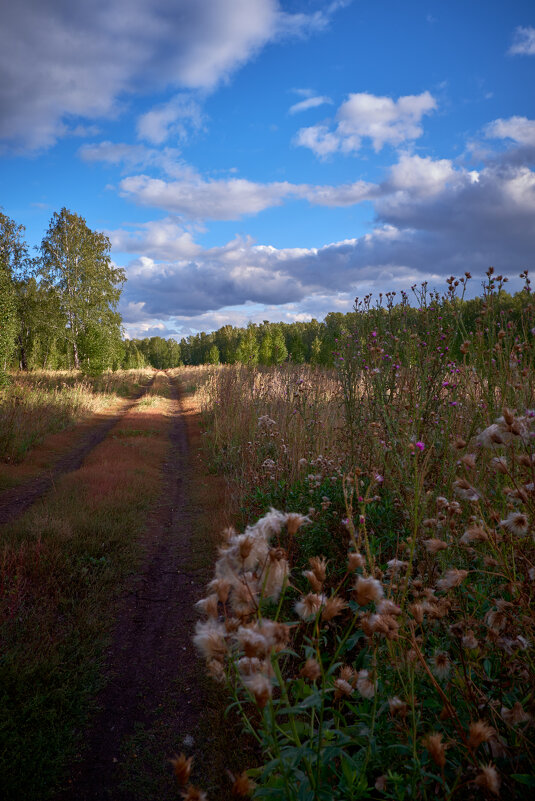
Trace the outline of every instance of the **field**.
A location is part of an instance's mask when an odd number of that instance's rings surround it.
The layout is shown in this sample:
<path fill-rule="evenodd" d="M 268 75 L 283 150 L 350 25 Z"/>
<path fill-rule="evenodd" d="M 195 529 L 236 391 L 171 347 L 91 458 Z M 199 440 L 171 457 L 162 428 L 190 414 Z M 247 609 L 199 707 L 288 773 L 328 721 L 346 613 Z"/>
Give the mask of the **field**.
<path fill-rule="evenodd" d="M 419 306 L 362 303 L 356 329 L 341 332 L 332 368 L 286 364 L 269 368 L 239 365 L 184 367 L 162 373 L 133 372 L 110 376 L 91 386 L 70 375 L 18 376 L 1 397 L 5 458 L 2 475 L 6 492 L 52 461 L 59 428 L 68 427 L 71 446 L 91 415 L 109 410 L 121 418 L 78 469 L 58 477 L 56 487 L 1 531 L 2 737 L 12 773 L 25 775 L 26 798 L 53 797 L 53 788 L 67 790 L 68 764 L 76 764 L 93 699 L 102 682 L 102 653 L 114 624 L 110 598 L 117 598 L 127 576 L 139 572 L 151 511 L 161 500 L 164 462 L 185 480 L 177 515 L 192 520 L 194 534 L 187 552 L 177 546 L 173 571 L 192 576 L 187 604 L 199 598 L 196 626 L 189 607 L 181 613 L 187 624 L 176 667 L 189 677 L 177 696 L 165 739 L 154 738 L 153 729 L 131 730 L 114 798 L 170 798 L 181 791 L 164 783 L 148 784 L 139 762 L 152 739 L 163 750 L 175 737 L 175 774 L 186 798 L 226 798 L 233 783 L 235 794 L 277 799 L 521 799 L 535 786 L 534 702 L 535 474 L 535 308 L 527 291 L 525 304 L 509 309 L 491 272 L 479 314 L 468 320 L 452 291 L 442 299 L 421 290 Z M 172 390 L 177 381 L 202 432 L 187 424 L 191 457 L 169 462 Z M 244 737 L 243 763 L 222 765 L 228 731 L 213 694 L 230 706 Z M 186 691 L 211 707 L 194 745 L 183 739 Z M 207 666 L 208 683 L 187 650 L 192 637 Z M 215 777 L 213 752 L 219 750 L 220 777 Z M 156 604 L 149 609 L 156 620 L 163 613 Z"/>
<path fill-rule="evenodd" d="M 423 298 L 415 321 L 401 308 L 364 308 L 359 328 L 341 336 L 332 371 L 305 366 L 268 369 L 224 367 L 205 372 L 197 391 L 204 410 L 205 441 L 214 469 L 225 474 L 239 525 L 225 534 L 194 638 L 210 673 L 233 698 L 251 738 L 258 742 L 263 764 L 250 772 L 258 797 L 294 799 L 522 798 L 534 785 L 534 629 L 533 602 L 535 575 L 534 520 L 535 491 L 534 306 L 527 302 L 520 314 L 503 308 L 492 275 L 482 312 L 468 328 L 451 298 Z"/>

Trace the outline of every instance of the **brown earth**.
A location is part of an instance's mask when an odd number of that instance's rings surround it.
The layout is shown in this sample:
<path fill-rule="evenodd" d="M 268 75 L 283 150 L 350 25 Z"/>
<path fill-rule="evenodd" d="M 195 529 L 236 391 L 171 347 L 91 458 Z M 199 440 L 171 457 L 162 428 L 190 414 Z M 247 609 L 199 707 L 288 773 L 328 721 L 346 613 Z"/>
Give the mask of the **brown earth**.
<path fill-rule="evenodd" d="M 224 481 L 207 473 L 200 457 L 200 435 L 198 415 L 190 399 L 180 397 L 176 384 L 171 384 L 175 410 L 170 431 L 170 449 L 163 469 L 164 481 L 161 497 L 152 514 L 143 538 L 144 559 L 140 571 L 131 579 L 121 599 L 113 638 L 104 662 L 105 686 L 97 700 L 98 710 L 83 740 L 85 746 L 66 786 L 57 797 L 58 801 L 165 801 L 179 797 L 169 760 L 173 753 L 183 751 L 195 757 L 192 781 L 208 791 L 210 799 L 227 799 L 230 785 L 224 769 L 241 770 L 252 756 L 247 745 L 239 744 L 240 736 L 236 725 L 224 718 L 225 692 L 215 688 L 204 675 L 204 666 L 195 653 L 191 640 L 197 616 L 194 607 L 209 579 L 219 532 L 227 524 Z"/>

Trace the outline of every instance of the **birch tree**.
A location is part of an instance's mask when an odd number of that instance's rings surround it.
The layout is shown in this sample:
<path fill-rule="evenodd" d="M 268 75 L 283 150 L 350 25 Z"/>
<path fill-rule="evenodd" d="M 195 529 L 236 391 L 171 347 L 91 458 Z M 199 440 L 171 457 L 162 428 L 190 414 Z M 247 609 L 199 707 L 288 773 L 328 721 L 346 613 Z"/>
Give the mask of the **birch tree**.
<path fill-rule="evenodd" d="M 125 277 L 124 271 L 114 266 L 110 257 L 111 243 L 106 235 L 91 230 L 82 217 L 62 207 L 60 212 L 53 215 L 47 232 L 42 241 L 40 273 L 42 282 L 56 293 L 63 322 L 61 329 L 58 333 L 67 339 L 75 368 L 81 368 L 81 358 L 85 356 L 87 361 L 93 360 L 100 365 L 103 359 L 92 350 L 86 354 L 82 352 L 89 341 L 93 350 L 97 339 L 107 344 L 113 339 L 120 339 L 121 329 L 121 317 L 116 311 Z M 99 338 L 95 337 L 94 331 L 99 331 Z"/>

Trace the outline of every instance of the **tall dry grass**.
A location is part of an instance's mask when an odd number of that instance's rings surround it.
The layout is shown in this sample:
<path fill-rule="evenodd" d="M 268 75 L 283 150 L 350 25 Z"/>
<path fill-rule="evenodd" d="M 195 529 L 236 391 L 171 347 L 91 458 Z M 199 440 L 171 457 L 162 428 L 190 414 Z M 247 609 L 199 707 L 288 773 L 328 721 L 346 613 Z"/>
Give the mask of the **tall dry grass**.
<path fill-rule="evenodd" d="M 417 314 L 407 304 L 373 307 L 369 298 L 361 303 L 358 328 L 342 333 L 335 356 L 336 371 L 322 373 L 307 367 L 264 370 L 214 369 L 204 385 L 206 440 L 214 464 L 226 474 L 245 523 L 261 517 L 242 532 L 227 531 L 207 597 L 199 605 L 206 620 L 197 626 L 196 643 L 206 657 L 210 674 L 229 688 L 246 727 L 263 751 L 265 764 L 249 773 L 257 781 L 256 797 L 295 799 L 421 799 L 524 798 L 535 785 L 535 678 L 533 601 L 535 592 L 535 310 L 527 284 L 524 302 L 509 309 L 501 300 L 502 280 L 490 271 L 484 290 L 484 305 L 476 318 L 462 317 L 454 280 L 442 299 L 420 288 Z M 463 289 L 468 278 L 456 282 Z"/>
<path fill-rule="evenodd" d="M 24 460 L 35 446 L 49 434 L 57 432 L 74 425 L 101 411 L 123 398 L 127 397 L 140 386 L 147 383 L 153 374 L 151 369 L 110 372 L 96 377 L 89 377 L 75 371 L 38 371 L 12 374 L 10 383 L 0 389 L 0 461 L 18 463 Z"/>

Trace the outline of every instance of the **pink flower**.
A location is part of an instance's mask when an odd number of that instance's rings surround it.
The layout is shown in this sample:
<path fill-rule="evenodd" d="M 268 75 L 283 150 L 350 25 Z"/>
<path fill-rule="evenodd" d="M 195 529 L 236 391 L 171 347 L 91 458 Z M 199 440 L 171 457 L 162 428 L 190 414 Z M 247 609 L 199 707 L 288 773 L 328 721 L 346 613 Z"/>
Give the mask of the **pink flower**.
<path fill-rule="evenodd" d="M 423 442 L 419 441 L 418 440 L 415 444 L 416 447 L 421 451 L 422 451 L 425 449 L 425 445 Z"/>

